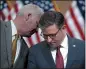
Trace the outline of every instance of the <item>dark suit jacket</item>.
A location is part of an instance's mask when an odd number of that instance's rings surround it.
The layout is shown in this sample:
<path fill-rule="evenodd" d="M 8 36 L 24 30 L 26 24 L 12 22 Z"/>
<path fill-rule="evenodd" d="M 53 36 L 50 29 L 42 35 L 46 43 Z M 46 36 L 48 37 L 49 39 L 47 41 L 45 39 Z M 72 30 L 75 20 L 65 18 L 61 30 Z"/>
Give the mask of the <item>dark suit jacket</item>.
<path fill-rule="evenodd" d="M 14 65 L 12 66 L 11 58 L 12 54 L 12 48 L 11 50 L 12 45 L 11 47 L 12 41 L 12 34 L 11 23 L 9 22 L 0 22 L 0 27 L 1 25 L 0 30 L 0 34 L 1 32 L 0 39 L 0 43 L 1 41 L 0 48 L 1 46 L 0 55 L 0 59 L 1 57 L 0 61 L 1 63 L 0 64 L 0 68 L 24 68 L 22 69 L 26 68 L 27 64 L 27 59 L 28 51 L 28 47 L 23 39 L 21 39 L 21 44 L 22 46 L 21 47 L 19 56 Z"/>
<path fill-rule="evenodd" d="M 51 69 L 49 68 L 56 68 L 56 66 L 52 57 L 49 46 L 48 45 L 45 41 L 44 41 L 40 43 L 35 45 L 36 46 L 32 46 L 32 48 L 30 48 L 29 52 L 30 50 L 29 54 L 28 67 L 29 65 L 28 69 L 35 68 L 40 69 L 47 68 Z M 82 41 L 75 39 L 74 39 L 70 37 L 68 37 L 68 47 L 69 45 L 68 52 L 68 56 L 66 68 L 69 69 L 84 69 L 85 67 L 85 43 Z"/>

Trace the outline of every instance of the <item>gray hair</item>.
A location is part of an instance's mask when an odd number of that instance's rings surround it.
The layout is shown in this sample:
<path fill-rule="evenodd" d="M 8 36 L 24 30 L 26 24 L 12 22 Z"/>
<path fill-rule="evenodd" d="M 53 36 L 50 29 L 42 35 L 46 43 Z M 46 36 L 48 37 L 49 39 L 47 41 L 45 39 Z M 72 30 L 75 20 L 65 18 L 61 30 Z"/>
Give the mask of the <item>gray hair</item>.
<path fill-rule="evenodd" d="M 28 4 L 26 5 L 22 8 L 19 10 L 18 15 L 24 15 L 24 13 L 31 13 L 33 15 L 37 15 L 41 16 L 44 12 L 43 9 L 42 9 L 38 6 L 34 4 Z"/>

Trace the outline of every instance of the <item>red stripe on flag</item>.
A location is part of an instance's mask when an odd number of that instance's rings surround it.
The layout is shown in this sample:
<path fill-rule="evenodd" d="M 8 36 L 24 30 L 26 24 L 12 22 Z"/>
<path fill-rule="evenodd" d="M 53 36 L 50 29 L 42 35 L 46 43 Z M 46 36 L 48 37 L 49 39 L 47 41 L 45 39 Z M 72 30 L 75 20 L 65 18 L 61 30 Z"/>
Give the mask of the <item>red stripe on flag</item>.
<path fill-rule="evenodd" d="M 0 11 L 0 19 L 5 20 L 5 17 L 2 11 Z"/>
<path fill-rule="evenodd" d="M 40 42 L 41 41 L 39 35 L 37 31 L 36 33 L 37 41 Z"/>
<path fill-rule="evenodd" d="M 7 19 L 8 17 L 8 20 L 11 20 L 11 15 L 8 15 Z"/>
<path fill-rule="evenodd" d="M 85 40 L 85 37 L 82 31 L 80 26 L 79 25 L 77 20 L 74 14 L 72 7 L 70 7 L 70 12 L 75 24 L 75 25 L 77 28 L 79 32 L 82 39 Z"/>
<path fill-rule="evenodd" d="M 16 4 L 14 6 L 16 14 L 18 11 L 18 4 Z"/>
<path fill-rule="evenodd" d="M 73 34 L 68 25 L 66 20 L 65 18 L 65 23 L 67 30 L 71 37 L 74 37 Z"/>
<path fill-rule="evenodd" d="M 8 18 L 7 16 L 8 20 L 11 20 L 12 19 L 10 14 L 9 12 Z M 7 6 L 7 9 L 10 13 L 11 9 L 10 6 Z"/>
<path fill-rule="evenodd" d="M 30 38 L 32 37 L 28 38 L 28 40 L 31 46 L 33 45 L 32 38 Z"/>

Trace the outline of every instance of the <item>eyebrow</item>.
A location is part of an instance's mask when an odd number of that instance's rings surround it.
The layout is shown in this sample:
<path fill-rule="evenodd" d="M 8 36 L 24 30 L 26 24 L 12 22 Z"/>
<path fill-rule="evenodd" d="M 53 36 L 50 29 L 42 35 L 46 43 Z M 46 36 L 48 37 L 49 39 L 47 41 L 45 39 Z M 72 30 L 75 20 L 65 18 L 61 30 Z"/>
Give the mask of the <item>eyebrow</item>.
<path fill-rule="evenodd" d="M 56 33 L 46 34 L 43 35 L 52 35 L 57 33 L 58 31 Z"/>
<path fill-rule="evenodd" d="M 42 34 L 47 36 L 50 35 L 54 35 L 55 34 L 56 35 L 60 30 L 59 28 L 58 31 L 56 33 L 46 34 Z"/>

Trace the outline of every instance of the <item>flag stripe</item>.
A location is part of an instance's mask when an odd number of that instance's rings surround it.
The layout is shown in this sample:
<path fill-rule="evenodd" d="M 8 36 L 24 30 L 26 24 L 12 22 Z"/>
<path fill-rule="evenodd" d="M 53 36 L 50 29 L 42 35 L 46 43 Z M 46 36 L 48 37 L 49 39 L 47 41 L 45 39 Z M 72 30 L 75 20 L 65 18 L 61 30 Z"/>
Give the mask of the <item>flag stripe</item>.
<path fill-rule="evenodd" d="M 14 20 L 16 16 L 16 13 L 14 8 L 12 8 L 10 12 L 10 14 L 12 18 L 12 20 Z"/>
<path fill-rule="evenodd" d="M 18 11 L 18 5 L 16 4 L 14 6 L 16 14 Z"/>
<path fill-rule="evenodd" d="M 34 33 L 31 37 L 33 44 L 37 44 L 38 42 L 36 35 L 36 33 Z"/>
<path fill-rule="evenodd" d="M 31 46 L 34 44 L 31 38 L 32 37 L 28 38 L 28 40 Z"/>
<path fill-rule="evenodd" d="M 11 15 L 8 15 L 7 19 L 8 17 L 8 20 L 11 20 Z"/>
<path fill-rule="evenodd" d="M 79 25 L 77 21 L 73 12 L 72 8 L 71 6 L 70 11 L 71 15 L 74 21 L 75 25 L 78 29 L 78 33 L 79 32 L 81 37 L 82 37 L 83 40 L 86 40 L 83 38 L 85 38 L 80 26 Z"/>
<path fill-rule="evenodd" d="M 75 17 L 76 18 L 78 23 L 81 28 L 81 29 L 84 34 L 84 21 L 83 16 L 82 16 L 80 11 L 79 10 L 78 6 L 77 6 L 76 2 L 73 2 L 72 7 Z"/>
<path fill-rule="evenodd" d="M 0 11 L 0 20 L 5 20 L 5 16 L 4 16 L 3 12 Z"/>
<path fill-rule="evenodd" d="M 72 32 L 73 36 L 79 39 L 83 39 L 80 37 L 80 35 L 77 28 L 76 27 L 74 23 L 74 21 L 72 17 L 71 16 L 70 11 L 67 11 L 66 15 L 65 16 L 66 21 L 67 19 L 67 23 L 69 27 Z M 70 33 L 69 32 L 69 34 L 70 34 Z"/>
<path fill-rule="evenodd" d="M 39 43 L 41 41 L 38 33 L 36 31 L 36 36 Z"/>
<path fill-rule="evenodd" d="M 73 34 L 68 25 L 66 19 L 65 20 L 65 26 L 66 24 L 67 32 L 71 35 L 69 36 L 74 37 Z"/>

